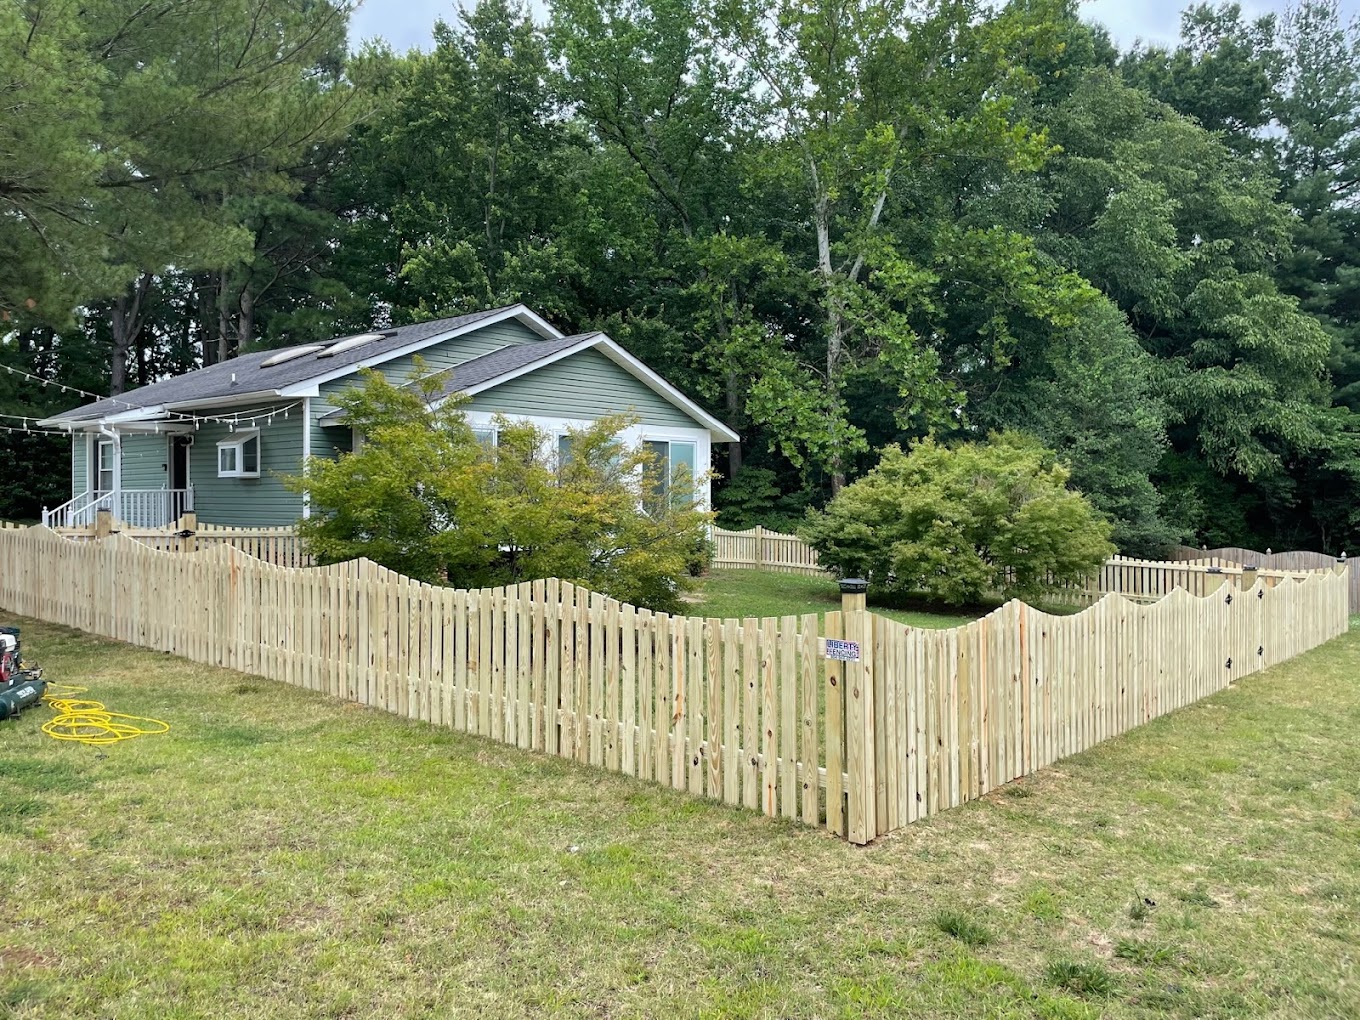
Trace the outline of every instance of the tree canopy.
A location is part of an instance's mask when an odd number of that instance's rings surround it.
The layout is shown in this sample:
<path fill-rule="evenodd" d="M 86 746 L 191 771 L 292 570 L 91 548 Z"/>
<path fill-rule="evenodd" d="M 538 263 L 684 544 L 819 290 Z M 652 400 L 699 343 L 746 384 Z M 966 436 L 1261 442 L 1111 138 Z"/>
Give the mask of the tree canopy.
<path fill-rule="evenodd" d="M 516 0 L 484 0 L 436 28 L 428 51 L 349 50 L 342 0 L 95 0 L 83 4 L 22 0 L 0 10 L 0 92 L 22 98 L 0 108 L 1 361 L 41 378 L 109 393 L 246 351 L 523 300 L 570 332 L 603 329 L 743 435 L 715 460 L 715 499 L 725 522 L 790 526 L 878 464 L 885 447 L 985 442 L 988 433 L 1024 433 L 1051 450 L 1126 553 L 1157 554 L 1174 541 L 1344 549 L 1360 539 L 1360 457 L 1354 413 L 1360 406 L 1360 37 L 1333 0 L 1304 0 L 1282 16 L 1249 17 L 1233 2 L 1188 7 L 1178 44 L 1121 49 L 1071 1 L 865 0 L 552 0 L 534 13 Z M 21 515 L 66 484 L 57 440 L 0 433 L 0 452 L 35 476 L 3 509 Z M 45 413 L 62 400 L 49 386 L 0 378 L 17 413 Z"/>

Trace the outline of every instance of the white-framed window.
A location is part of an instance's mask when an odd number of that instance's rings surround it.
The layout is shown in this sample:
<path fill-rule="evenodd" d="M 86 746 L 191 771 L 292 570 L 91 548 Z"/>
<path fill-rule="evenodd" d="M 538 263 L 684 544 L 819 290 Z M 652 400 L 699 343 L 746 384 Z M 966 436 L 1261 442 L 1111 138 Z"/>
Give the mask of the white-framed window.
<path fill-rule="evenodd" d="M 494 448 L 497 444 L 497 430 L 492 426 L 473 426 L 471 429 L 473 436 L 478 443 L 485 448 L 489 449 Z"/>
<path fill-rule="evenodd" d="M 110 440 L 100 440 L 97 445 L 97 468 L 96 491 L 103 492 L 114 491 L 115 485 L 116 446 L 114 442 Z"/>
<path fill-rule="evenodd" d="M 230 437 L 217 443 L 218 476 L 232 478 L 260 478 L 260 434 L 258 430 L 240 430 L 231 434 Z"/>
<path fill-rule="evenodd" d="M 674 487 L 682 482 L 689 489 L 683 496 L 692 499 L 697 481 L 698 470 L 697 461 L 697 443 L 690 441 L 643 439 L 643 447 L 655 457 L 658 477 L 656 497 L 663 500 L 672 494 Z"/>

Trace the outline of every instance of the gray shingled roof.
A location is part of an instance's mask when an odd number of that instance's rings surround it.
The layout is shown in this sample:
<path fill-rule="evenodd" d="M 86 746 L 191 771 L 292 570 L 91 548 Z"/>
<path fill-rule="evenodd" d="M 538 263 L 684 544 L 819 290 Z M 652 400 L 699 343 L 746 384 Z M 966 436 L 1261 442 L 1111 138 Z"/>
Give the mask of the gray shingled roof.
<path fill-rule="evenodd" d="M 52 417 L 66 421 L 89 420 L 138 408 L 218 399 L 238 393 L 245 394 L 278 390 L 346 366 L 367 362 L 412 343 L 458 329 L 494 315 L 514 306 L 506 306 L 455 317 L 428 321 L 383 331 L 385 338 L 324 359 L 309 354 L 265 369 L 259 367 L 262 362 L 290 348 L 259 351 L 129 391 L 114 399 L 107 398 Z"/>
<path fill-rule="evenodd" d="M 437 395 L 436 399 L 479 386 L 546 359 L 599 334 L 592 332 L 537 343 L 512 345 L 486 354 L 448 370 L 443 385 Z M 343 424 L 345 413 L 341 408 L 320 417 L 319 422 L 323 427 Z"/>

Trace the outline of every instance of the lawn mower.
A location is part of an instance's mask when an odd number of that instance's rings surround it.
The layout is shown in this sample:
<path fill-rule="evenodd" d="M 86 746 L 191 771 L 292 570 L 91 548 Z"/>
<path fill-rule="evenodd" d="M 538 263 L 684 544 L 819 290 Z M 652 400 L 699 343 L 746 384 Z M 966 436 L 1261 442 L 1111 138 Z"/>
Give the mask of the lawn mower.
<path fill-rule="evenodd" d="M 19 716 L 20 712 L 40 702 L 47 689 L 40 668 L 27 666 L 22 659 L 19 628 L 3 627 L 0 631 L 0 721 Z"/>

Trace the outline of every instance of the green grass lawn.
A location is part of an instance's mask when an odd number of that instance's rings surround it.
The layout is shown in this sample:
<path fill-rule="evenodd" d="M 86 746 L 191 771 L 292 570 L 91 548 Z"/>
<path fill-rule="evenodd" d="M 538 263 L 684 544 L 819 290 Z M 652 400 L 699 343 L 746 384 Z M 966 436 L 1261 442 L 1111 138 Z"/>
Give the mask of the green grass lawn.
<path fill-rule="evenodd" d="M 166 718 L 172 732 L 102 750 L 54 742 L 39 732 L 46 708 L 0 725 L 0 1016 L 25 1018 L 392 1017 L 1132 1018 L 1331 1018 L 1360 1016 L 1360 631 L 987 798 L 858 849 L 831 837 L 590 769 L 399 720 L 307 692 L 22 620 L 26 648 L 55 680 L 83 684 L 115 710 Z"/>
<path fill-rule="evenodd" d="M 712 617 L 763 617 L 819 613 L 837 610 L 841 605 L 838 582 L 829 578 L 776 573 L 754 570 L 718 570 L 701 579 L 692 612 Z M 972 611 L 912 611 L 887 608 L 870 602 L 873 611 L 912 626 L 940 628 L 954 627 L 969 623 L 993 607 L 982 607 Z"/>

